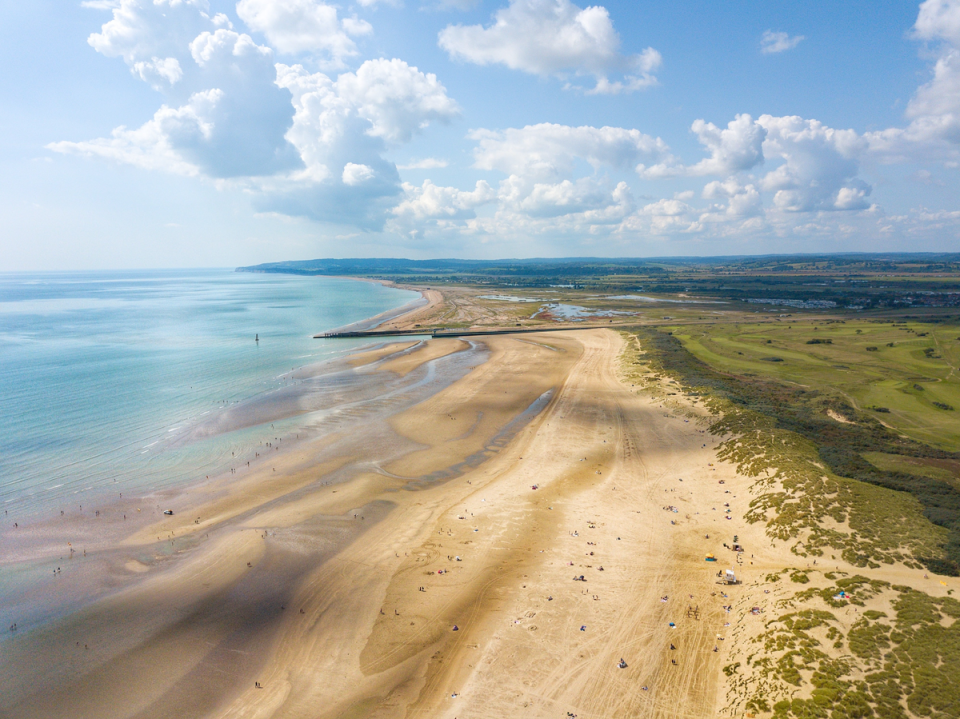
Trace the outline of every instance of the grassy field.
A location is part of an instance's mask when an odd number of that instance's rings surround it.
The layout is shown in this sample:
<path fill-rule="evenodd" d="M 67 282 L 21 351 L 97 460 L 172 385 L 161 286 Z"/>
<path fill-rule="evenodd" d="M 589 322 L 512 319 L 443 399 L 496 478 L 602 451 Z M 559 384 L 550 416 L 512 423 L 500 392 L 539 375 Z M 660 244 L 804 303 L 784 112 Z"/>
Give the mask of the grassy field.
<path fill-rule="evenodd" d="M 946 481 L 960 488 L 960 461 L 956 460 L 906 457 L 879 452 L 864 452 L 863 457 L 874 466 L 885 471 L 909 473 Z"/>
<path fill-rule="evenodd" d="M 950 451 L 960 448 L 960 326 L 866 321 L 794 321 L 788 318 L 777 323 L 749 324 L 715 324 L 707 326 L 680 326 L 672 328 L 674 334 L 693 355 L 715 368 L 737 374 L 767 377 L 842 397 L 857 409 L 872 412 L 883 424 L 915 440 Z"/>

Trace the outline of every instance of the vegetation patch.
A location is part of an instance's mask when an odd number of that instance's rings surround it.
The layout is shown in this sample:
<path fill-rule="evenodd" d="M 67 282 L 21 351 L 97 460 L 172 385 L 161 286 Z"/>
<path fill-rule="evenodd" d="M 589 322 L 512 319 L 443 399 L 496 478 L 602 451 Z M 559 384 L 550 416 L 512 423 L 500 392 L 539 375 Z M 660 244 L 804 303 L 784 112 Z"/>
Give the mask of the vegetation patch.
<path fill-rule="evenodd" d="M 949 597 L 937 598 L 905 586 L 893 586 L 858 575 L 824 588 L 797 593 L 787 604 L 816 604 L 822 600 L 829 608 L 810 606 L 783 615 L 768 623 L 764 631 L 750 641 L 763 650 L 752 653 L 743 666 L 735 664 L 743 676 L 738 682 L 748 688 L 747 710 L 772 713 L 778 719 L 851 719 L 856 718 L 907 719 L 910 715 L 944 719 L 960 716 L 960 621 L 960 602 Z M 855 603 L 855 597 L 863 607 L 864 600 L 883 608 L 837 614 L 838 610 Z"/>

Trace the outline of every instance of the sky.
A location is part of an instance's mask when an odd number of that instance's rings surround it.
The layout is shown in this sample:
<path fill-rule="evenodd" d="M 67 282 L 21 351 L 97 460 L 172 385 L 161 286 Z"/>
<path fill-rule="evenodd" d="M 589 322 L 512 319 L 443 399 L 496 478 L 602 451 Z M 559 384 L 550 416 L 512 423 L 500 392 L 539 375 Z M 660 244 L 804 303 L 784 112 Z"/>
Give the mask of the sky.
<path fill-rule="evenodd" d="M 853 251 L 960 251 L 960 0 L 914 2 L 742 0 L 736 3 L 548 0 L 181 0 L 0 0 L 0 188 L 0 271 L 227 266 L 319 257 L 463 257 L 684 256 Z"/>

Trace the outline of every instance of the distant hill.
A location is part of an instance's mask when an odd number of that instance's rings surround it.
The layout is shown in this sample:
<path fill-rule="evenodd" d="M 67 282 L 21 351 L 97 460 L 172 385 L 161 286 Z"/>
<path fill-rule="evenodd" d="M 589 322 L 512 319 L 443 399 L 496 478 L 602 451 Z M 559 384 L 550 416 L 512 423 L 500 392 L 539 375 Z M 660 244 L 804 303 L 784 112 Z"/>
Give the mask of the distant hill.
<path fill-rule="evenodd" d="M 509 277 L 591 277 L 621 275 L 653 275 L 673 271 L 694 271 L 698 268 L 722 269 L 734 272 L 858 271 L 863 272 L 927 272 L 941 270 L 952 272 L 960 271 L 960 253 L 845 253 L 841 254 L 639 258 L 595 258 L 591 257 L 504 259 L 491 260 L 445 259 L 415 260 L 400 258 L 383 258 L 319 259 L 268 263 L 238 268 L 237 271 L 310 275 L 389 277 L 415 276 L 442 279 L 456 275 L 475 278 L 487 277 L 502 279 Z"/>

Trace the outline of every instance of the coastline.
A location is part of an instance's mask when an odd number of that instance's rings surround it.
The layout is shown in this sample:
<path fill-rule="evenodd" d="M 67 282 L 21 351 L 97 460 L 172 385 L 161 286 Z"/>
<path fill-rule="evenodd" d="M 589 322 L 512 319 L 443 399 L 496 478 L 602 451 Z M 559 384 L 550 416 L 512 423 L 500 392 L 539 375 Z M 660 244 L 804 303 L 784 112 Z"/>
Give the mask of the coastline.
<path fill-rule="evenodd" d="M 622 572 L 639 550 L 658 556 L 657 541 L 672 543 L 662 529 L 653 541 L 629 517 L 636 510 L 625 490 L 622 402 L 630 397 L 614 374 L 621 338 L 607 329 L 540 335 L 537 340 L 491 336 L 481 344 L 449 339 L 399 345 L 358 366 L 359 371 L 416 378 L 419 372 L 431 390 L 407 406 L 365 417 L 353 429 L 274 452 L 269 463 L 238 482 L 214 483 L 183 494 L 172 518 L 160 517 L 119 544 L 111 573 L 127 572 L 132 581 L 82 610 L 6 643 L 4 664 L 16 663 L 18 682 L 6 695 L 0 713 L 60 716 L 68 701 L 75 715 L 120 716 L 226 716 L 241 708 L 263 716 L 296 715 L 307 703 L 326 707 L 323 717 L 359 710 L 369 696 L 445 716 L 451 694 L 471 697 L 477 710 L 502 714 L 504 693 L 488 683 L 523 670 L 498 638 L 509 625 L 546 648 L 527 616 L 555 612 L 602 632 L 613 631 L 617 622 L 602 610 L 614 610 L 637 586 Z M 571 526 L 586 531 L 596 525 L 608 574 L 590 580 L 613 579 L 597 605 L 566 577 L 564 556 L 575 560 L 583 551 L 571 553 Z M 479 351 L 484 355 L 449 383 L 437 382 L 428 370 Z M 671 473 L 690 458 L 677 460 L 676 448 L 646 472 Z M 491 676 L 469 671 L 476 645 Z M 580 557 L 576 573 L 595 572 L 597 565 Z M 701 441 L 697 431 L 688 429 L 681 444 Z M 538 408 L 507 435 L 502 433 L 533 407 Z M 654 491 L 634 481 L 630 493 Z M 637 408 L 646 415 L 656 410 L 646 401 Z M 136 686 L 141 693 L 133 700 L 125 686 Z M 67 662 L 50 661 L 65 650 Z M 493 672 L 492 656 L 505 666 Z M 648 699 L 633 691 L 631 702 Z"/>
<path fill-rule="evenodd" d="M 4 617 L 26 630 L 57 619 L 113 593 L 137 579 L 146 562 L 132 557 L 118 557 L 117 548 L 160 517 L 162 510 L 179 503 L 190 494 L 230 494 L 249 470 L 265 464 L 268 455 L 255 451 L 264 442 L 276 443 L 274 424 L 290 432 L 279 441 L 284 457 L 300 443 L 321 440 L 330 434 L 333 422 L 349 427 L 352 417 L 336 418 L 336 408 L 329 417 L 296 431 L 299 416 L 317 413 L 331 398 L 337 402 L 340 412 L 357 413 L 366 405 L 376 405 L 378 393 L 366 386 L 340 388 L 344 375 L 355 374 L 350 363 L 353 356 L 383 344 L 372 340 L 338 357 L 292 370 L 286 375 L 298 385 L 267 391 L 217 413 L 216 424 L 209 419 L 199 419 L 176 441 L 189 443 L 201 437 L 240 431 L 248 448 L 219 470 L 194 480 L 145 493 L 125 491 L 117 495 L 104 491 L 84 497 L 81 505 L 58 515 L 21 517 L 9 514 L 0 535 L 4 550 L 0 565 L 0 592 L 5 598 Z M 368 323 L 387 316 L 393 318 L 416 311 L 424 303 L 422 297 L 359 322 Z M 151 561 L 168 562 L 179 550 L 151 553 Z M 381 390 L 386 394 L 402 391 L 404 383 L 392 382 Z M 435 377 L 438 387 L 451 379 Z M 0 633 L 0 643 L 15 637 Z M 317 392 L 316 385 L 328 392 Z"/>
<path fill-rule="evenodd" d="M 759 483 L 718 451 L 728 437 L 709 433 L 715 419 L 700 403 L 631 356 L 632 341 L 609 328 L 534 334 L 373 342 L 338 360 L 337 371 L 299 370 L 328 390 L 316 424 L 299 440 L 278 432 L 248 471 L 220 476 L 168 497 L 137 527 L 92 558 L 106 591 L 79 611 L 3 639 L 0 669 L 13 678 L 0 701 L 0 716 L 63 717 L 410 717 L 532 716 L 745 716 L 746 689 L 729 683 L 723 668 L 741 658 L 790 596 L 788 583 L 771 584 L 769 577 L 805 562 L 747 518 Z M 893 565 L 876 574 L 899 584 L 920 583 L 920 572 Z M 734 567 L 741 584 L 721 587 L 715 572 Z M 830 559 L 840 576 L 856 575 L 857 567 Z M 734 535 L 748 550 L 736 554 L 724 544 Z M 422 305 L 393 319 L 410 323 Z"/>

